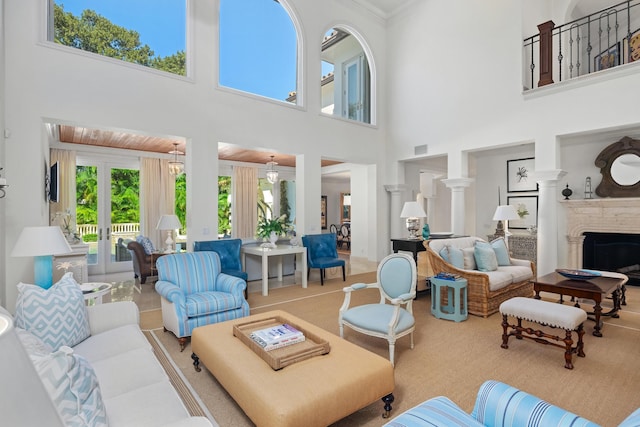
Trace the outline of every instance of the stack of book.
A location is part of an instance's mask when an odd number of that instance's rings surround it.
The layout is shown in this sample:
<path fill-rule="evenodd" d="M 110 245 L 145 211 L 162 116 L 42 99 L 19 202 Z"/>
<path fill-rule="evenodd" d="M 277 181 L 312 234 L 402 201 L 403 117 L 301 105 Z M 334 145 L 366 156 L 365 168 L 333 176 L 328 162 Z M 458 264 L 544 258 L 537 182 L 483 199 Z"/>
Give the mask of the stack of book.
<path fill-rule="evenodd" d="M 302 332 L 287 323 L 254 331 L 248 336 L 266 351 L 270 351 L 304 341 L 305 337 Z"/>

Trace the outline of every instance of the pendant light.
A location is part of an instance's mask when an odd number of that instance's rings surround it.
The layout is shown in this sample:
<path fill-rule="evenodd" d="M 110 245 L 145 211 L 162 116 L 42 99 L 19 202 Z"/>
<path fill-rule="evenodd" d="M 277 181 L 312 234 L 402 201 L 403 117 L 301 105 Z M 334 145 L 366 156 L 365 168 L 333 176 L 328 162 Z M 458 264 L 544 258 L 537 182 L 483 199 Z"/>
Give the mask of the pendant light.
<path fill-rule="evenodd" d="M 271 161 L 267 162 L 267 169 L 266 173 L 267 181 L 272 184 L 276 183 L 278 180 L 278 172 L 279 171 L 275 170 L 275 167 L 278 163 L 274 161 L 274 157 L 273 155 L 269 157 L 271 157 Z"/>
<path fill-rule="evenodd" d="M 178 155 L 185 154 L 178 150 L 178 142 L 173 143 L 174 149 L 168 153 L 174 155 L 174 159 L 169 161 L 169 170 L 172 175 L 181 175 L 184 171 L 184 163 L 178 160 Z"/>

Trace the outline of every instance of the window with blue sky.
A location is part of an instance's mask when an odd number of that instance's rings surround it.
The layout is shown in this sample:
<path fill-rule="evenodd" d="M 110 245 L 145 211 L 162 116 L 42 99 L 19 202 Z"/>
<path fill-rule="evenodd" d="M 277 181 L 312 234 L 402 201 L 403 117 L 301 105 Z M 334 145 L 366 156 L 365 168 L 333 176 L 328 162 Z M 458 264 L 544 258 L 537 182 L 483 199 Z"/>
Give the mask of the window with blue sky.
<path fill-rule="evenodd" d="M 219 85 L 258 95 L 282 101 L 286 101 L 292 93 L 297 92 L 297 39 L 293 22 L 285 9 L 279 2 L 272 0 L 220 0 Z"/>
<path fill-rule="evenodd" d="M 49 40 L 54 42 L 86 51 L 158 69 L 176 74 L 186 75 L 186 0 L 50 0 L 50 13 L 52 26 L 49 30 Z"/>

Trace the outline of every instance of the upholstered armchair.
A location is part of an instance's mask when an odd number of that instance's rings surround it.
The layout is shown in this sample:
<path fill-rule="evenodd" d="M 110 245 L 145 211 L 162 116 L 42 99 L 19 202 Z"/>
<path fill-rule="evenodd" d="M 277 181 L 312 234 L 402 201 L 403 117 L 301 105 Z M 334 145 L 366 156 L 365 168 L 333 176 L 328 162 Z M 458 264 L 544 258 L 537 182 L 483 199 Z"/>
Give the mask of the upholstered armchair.
<path fill-rule="evenodd" d="M 142 245 L 136 241 L 130 241 L 127 245 L 127 249 L 131 252 L 135 278 L 139 278 L 141 284 L 145 283 L 147 278 L 151 276 L 156 276 L 157 274 L 153 261 L 152 256 L 146 253 Z"/>
<path fill-rule="evenodd" d="M 249 315 L 249 306 L 244 296 L 246 281 L 237 277 L 222 273 L 220 259 L 216 252 L 202 251 L 203 252 L 181 253 L 165 255 L 157 260 L 158 280 L 155 285 L 155 289 L 161 296 L 162 315 L 164 328 L 174 333 L 178 340 L 182 351 L 194 328 L 210 324 L 243 317 Z"/>
<path fill-rule="evenodd" d="M 306 235 L 302 237 L 303 246 L 307 247 L 307 261 L 308 267 L 307 274 L 309 278 L 311 268 L 316 268 L 320 269 L 320 273 L 321 285 L 323 285 L 324 278 L 326 273 L 324 269 L 334 267 L 342 267 L 343 282 L 346 280 L 345 267 L 345 260 L 339 258 L 337 251 L 337 238 L 335 233 L 325 233 L 321 234 Z"/>
<path fill-rule="evenodd" d="M 219 239 L 221 240 L 201 241 L 194 242 L 194 251 L 211 251 L 215 252 L 219 255 L 222 271 L 222 273 L 228 274 L 237 277 L 241 278 L 246 281 L 248 276 L 243 270 L 241 262 L 241 253 L 242 239 Z"/>
<path fill-rule="evenodd" d="M 343 288 L 345 295 L 344 301 L 339 311 L 339 324 L 340 336 L 344 337 L 344 325 L 363 334 L 386 339 L 389 344 L 389 356 L 391 364 L 394 365 L 395 343 L 398 338 L 411 334 L 411 348 L 414 348 L 413 333 L 415 326 L 415 321 L 412 311 L 412 302 L 416 295 L 417 273 L 415 261 L 407 254 L 396 253 L 387 256 L 380 262 L 377 272 L 377 282 L 369 284 L 359 283 Z M 352 293 L 360 289 L 379 289 L 380 295 L 380 302 L 350 307 Z"/>

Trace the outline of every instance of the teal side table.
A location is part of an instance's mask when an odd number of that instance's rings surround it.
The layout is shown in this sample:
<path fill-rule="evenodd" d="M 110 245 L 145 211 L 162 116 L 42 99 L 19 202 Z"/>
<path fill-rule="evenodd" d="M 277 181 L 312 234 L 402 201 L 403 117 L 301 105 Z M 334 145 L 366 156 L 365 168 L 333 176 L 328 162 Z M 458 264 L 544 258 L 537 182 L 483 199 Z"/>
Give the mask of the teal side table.
<path fill-rule="evenodd" d="M 463 278 L 459 278 L 455 280 L 451 280 L 441 279 L 434 276 L 430 278 L 431 286 L 431 312 L 436 318 L 441 319 L 452 320 L 458 322 L 466 320 L 468 316 L 467 305 L 467 280 Z M 442 296 L 447 295 L 447 301 L 446 305 L 442 304 Z"/>

